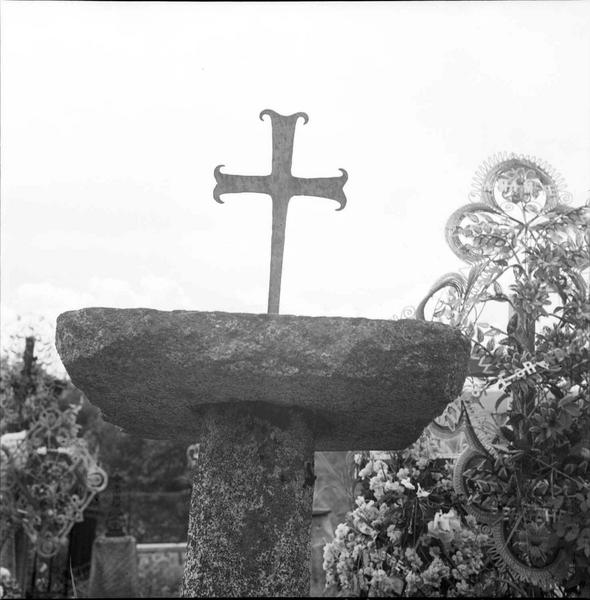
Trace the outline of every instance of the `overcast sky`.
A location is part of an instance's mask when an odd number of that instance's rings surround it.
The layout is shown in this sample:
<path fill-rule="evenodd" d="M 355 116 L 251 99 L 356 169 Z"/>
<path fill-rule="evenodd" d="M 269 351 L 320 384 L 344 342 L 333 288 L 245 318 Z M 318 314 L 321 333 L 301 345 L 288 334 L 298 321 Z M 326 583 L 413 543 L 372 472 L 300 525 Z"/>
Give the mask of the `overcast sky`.
<path fill-rule="evenodd" d="M 468 201 L 473 175 L 485 158 L 503 150 L 535 155 L 549 162 L 565 177 L 575 206 L 589 198 L 590 178 L 590 2 L 239 3 L 3 2 L 1 6 L 2 142 L 2 249 L 1 299 L 3 344 L 19 316 L 44 315 L 49 332 L 59 312 L 90 306 L 266 312 L 270 247 L 271 203 L 267 196 L 244 194 L 224 197 L 224 206 L 213 202 L 213 168 L 220 163 L 231 173 L 264 174 L 270 171 L 271 133 L 269 120 L 259 121 L 259 112 L 267 107 L 285 115 L 304 110 L 311 119 L 296 126 L 293 172 L 304 177 L 339 175 L 338 167 L 348 170 L 347 207 L 339 213 L 331 200 L 297 197 L 290 202 L 281 299 L 281 313 L 391 318 L 406 306 L 416 305 L 437 277 L 462 265 L 444 243 L 444 225 L 451 212 Z"/>

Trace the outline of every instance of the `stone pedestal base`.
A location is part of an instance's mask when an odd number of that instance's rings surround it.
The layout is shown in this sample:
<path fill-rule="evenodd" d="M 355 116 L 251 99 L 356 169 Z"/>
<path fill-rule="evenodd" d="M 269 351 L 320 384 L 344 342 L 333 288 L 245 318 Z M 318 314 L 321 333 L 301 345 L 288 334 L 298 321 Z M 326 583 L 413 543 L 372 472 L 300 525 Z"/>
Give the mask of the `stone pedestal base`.
<path fill-rule="evenodd" d="M 203 429 L 206 433 L 199 439 L 200 447 L 194 476 L 183 587 L 183 597 L 206 596 L 309 596 L 313 483 L 313 465 L 314 447 L 312 431 L 301 412 L 291 409 L 251 404 L 253 406 L 213 405 L 204 415 Z"/>
<path fill-rule="evenodd" d="M 409 320 L 392 321 L 349 318 L 136 309 L 90 308 L 61 314 L 57 322 L 56 346 L 73 383 L 102 409 L 104 418 L 141 437 L 175 439 L 203 443 L 194 482 L 184 583 L 185 596 L 303 596 L 309 594 L 313 481 L 313 451 L 396 449 L 407 447 L 463 388 L 471 342 L 457 330 L 441 324 Z M 310 428 L 302 415 L 311 415 Z"/>

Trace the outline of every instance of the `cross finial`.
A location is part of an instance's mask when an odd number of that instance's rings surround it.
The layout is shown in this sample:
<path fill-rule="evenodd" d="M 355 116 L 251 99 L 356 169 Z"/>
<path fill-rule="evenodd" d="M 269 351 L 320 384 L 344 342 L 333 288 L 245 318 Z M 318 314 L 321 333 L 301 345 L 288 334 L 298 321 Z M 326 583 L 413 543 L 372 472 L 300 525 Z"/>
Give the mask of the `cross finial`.
<path fill-rule="evenodd" d="M 217 166 L 214 172 L 216 183 L 213 194 L 216 202 L 223 203 L 219 196 L 228 193 L 253 192 L 271 195 L 273 212 L 272 223 L 271 258 L 268 304 L 268 313 L 276 315 L 279 311 L 281 282 L 287 212 L 289 200 L 296 195 L 321 197 L 337 201 L 341 206 L 336 210 L 342 210 L 346 204 L 346 198 L 343 191 L 343 187 L 348 177 L 345 169 L 340 169 L 342 174 L 336 177 L 318 178 L 302 178 L 293 176 L 291 172 L 294 136 L 297 121 L 301 116 L 306 124 L 308 120 L 307 114 L 300 112 L 287 116 L 281 115 L 268 108 L 260 113 L 261 121 L 266 114 L 271 118 L 273 147 L 272 158 L 272 170 L 269 175 L 259 176 L 225 174 L 221 172 L 222 165 Z"/>

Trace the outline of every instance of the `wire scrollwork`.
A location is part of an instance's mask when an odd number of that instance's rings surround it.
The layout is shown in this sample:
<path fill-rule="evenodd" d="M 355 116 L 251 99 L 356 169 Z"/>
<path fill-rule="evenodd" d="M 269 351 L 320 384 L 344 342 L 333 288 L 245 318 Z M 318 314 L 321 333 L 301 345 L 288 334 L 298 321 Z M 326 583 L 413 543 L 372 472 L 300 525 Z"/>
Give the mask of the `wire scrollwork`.
<path fill-rule="evenodd" d="M 84 511 L 96 494 L 104 490 L 107 484 L 107 474 L 97 463 L 89 451 L 84 440 L 74 436 L 77 430 L 75 409 L 62 410 L 49 408 L 42 411 L 26 432 L 21 441 L 12 449 L 4 447 L 0 453 L 2 516 L 3 525 L 9 528 L 20 524 L 42 558 L 50 558 L 58 552 L 74 524 L 83 520 Z"/>

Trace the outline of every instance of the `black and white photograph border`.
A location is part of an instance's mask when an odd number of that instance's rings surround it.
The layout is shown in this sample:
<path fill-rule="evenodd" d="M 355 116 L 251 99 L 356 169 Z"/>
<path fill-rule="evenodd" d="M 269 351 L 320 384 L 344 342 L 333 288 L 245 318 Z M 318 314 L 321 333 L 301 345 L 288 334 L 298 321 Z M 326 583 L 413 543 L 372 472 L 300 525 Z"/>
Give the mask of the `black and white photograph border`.
<path fill-rule="evenodd" d="M 443 597 L 588 597 L 590 593 L 590 232 L 590 4 L 582 2 L 153 2 L 0 0 L 1 153 L 0 212 L 0 598 L 328 596 Z"/>

